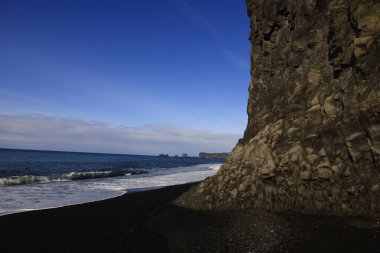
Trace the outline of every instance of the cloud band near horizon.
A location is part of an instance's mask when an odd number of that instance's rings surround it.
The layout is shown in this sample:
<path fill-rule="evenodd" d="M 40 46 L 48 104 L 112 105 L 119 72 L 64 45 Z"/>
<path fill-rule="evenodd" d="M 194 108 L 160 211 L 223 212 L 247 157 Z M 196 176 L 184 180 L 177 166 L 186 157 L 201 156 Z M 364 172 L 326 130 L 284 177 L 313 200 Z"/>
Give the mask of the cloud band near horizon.
<path fill-rule="evenodd" d="M 22 116 L 8 115 L 0 115 L 0 148 L 7 148 L 50 150 L 68 151 L 89 152 L 112 153 L 146 155 L 156 155 L 162 153 L 173 155 L 187 153 L 195 157 L 200 152 L 230 152 L 241 136 L 229 133 L 222 133 L 210 130 L 204 130 L 167 125 L 145 125 L 136 127 L 126 126 L 112 126 L 106 123 L 67 118 L 58 118 L 49 116 L 29 115 Z"/>

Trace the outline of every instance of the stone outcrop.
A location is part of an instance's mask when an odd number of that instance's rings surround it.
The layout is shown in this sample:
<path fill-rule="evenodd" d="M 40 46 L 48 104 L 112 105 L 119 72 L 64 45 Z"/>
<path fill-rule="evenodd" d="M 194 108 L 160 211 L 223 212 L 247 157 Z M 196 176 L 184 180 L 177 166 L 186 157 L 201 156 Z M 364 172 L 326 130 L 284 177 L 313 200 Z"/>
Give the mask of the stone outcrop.
<path fill-rule="evenodd" d="M 198 209 L 229 209 L 252 208 L 277 211 L 291 211 L 340 215 L 359 215 L 380 219 L 380 1 L 373 0 L 247 0 L 247 6 L 251 24 L 250 40 L 252 44 L 251 55 L 251 72 L 252 80 L 249 86 L 248 123 L 245 133 L 216 176 L 208 178 L 175 201 L 178 205 Z"/>

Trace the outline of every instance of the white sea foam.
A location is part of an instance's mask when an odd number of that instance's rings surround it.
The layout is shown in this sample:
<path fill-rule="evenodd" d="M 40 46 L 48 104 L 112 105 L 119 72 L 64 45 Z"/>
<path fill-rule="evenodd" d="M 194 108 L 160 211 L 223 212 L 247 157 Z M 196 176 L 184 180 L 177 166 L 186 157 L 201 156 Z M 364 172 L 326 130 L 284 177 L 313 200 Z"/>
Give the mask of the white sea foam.
<path fill-rule="evenodd" d="M 209 168 L 215 170 L 215 171 L 219 171 L 220 167 L 221 169 L 221 164 L 210 164 Z"/>
<path fill-rule="evenodd" d="M 131 192 L 139 190 L 145 190 L 154 188 L 199 181 L 211 176 L 215 175 L 221 164 L 204 164 L 187 167 L 183 167 L 164 169 L 158 169 L 147 174 L 137 175 L 128 175 L 117 177 L 97 178 L 89 180 L 69 181 L 57 181 L 41 184 L 21 184 L 8 187 L 0 187 L 0 215 L 40 209 L 52 208 L 95 201 L 102 200 L 122 195 L 127 192 Z"/>
<path fill-rule="evenodd" d="M 86 172 L 72 172 L 64 174 L 57 175 L 43 176 L 28 175 L 20 176 L 15 176 L 3 178 L 0 178 L 0 187 L 18 185 L 44 183 L 60 181 L 82 180 L 98 178 L 113 177 L 124 175 L 124 173 L 116 173 L 112 171 L 88 171 Z"/>

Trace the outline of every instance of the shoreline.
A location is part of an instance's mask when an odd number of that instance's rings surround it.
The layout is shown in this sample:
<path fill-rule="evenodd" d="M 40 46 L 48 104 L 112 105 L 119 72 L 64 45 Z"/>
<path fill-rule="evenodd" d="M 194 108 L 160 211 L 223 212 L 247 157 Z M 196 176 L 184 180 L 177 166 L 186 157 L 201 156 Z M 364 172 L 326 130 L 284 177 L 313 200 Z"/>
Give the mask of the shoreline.
<path fill-rule="evenodd" d="M 380 228 L 360 228 L 351 226 L 347 223 L 355 219 L 347 217 L 332 217 L 280 214 L 250 210 L 228 211 L 197 211 L 174 206 L 169 203 L 196 183 L 170 186 L 152 190 L 129 193 L 109 199 L 68 206 L 10 214 L 0 216 L 1 229 L 0 233 L 2 253 L 11 252 L 380 252 Z"/>
<path fill-rule="evenodd" d="M 124 176 L 74 180 L 54 181 L 43 183 L 37 183 L 13 185 L 0 187 L 0 216 L 27 211 L 40 210 L 79 204 L 88 203 L 95 201 L 104 200 L 122 195 L 126 193 L 144 190 L 148 190 L 157 187 L 163 187 L 171 185 L 182 184 L 194 182 L 198 182 L 217 173 L 217 168 L 222 164 L 196 164 L 198 165 L 187 166 L 171 167 L 160 169 L 153 169 L 147 173 L 128 176 Z"/>

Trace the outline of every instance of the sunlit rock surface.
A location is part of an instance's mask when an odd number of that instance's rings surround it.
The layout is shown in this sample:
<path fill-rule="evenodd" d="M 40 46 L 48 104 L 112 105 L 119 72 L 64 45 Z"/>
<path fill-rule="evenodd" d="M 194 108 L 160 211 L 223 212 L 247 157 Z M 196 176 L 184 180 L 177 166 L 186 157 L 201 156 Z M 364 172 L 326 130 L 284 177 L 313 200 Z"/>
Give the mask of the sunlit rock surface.
<path fill-rule="evenodd" d="M 360 215 L 380 219 L 380 1 L 371 0 L 329 1 L 323 0 L 247 0 L 247 6 L 251 24 L 250 40 L 252 44 L 251 57 L 251 72 L 252 80 L 249 86 L 248 124 L 244 135 L 216 176 L 208 178 L 175 201 L 178 205 L 198 209 L 231 209 L 252 208 L 277 211 L 291 211 L 343 215 Z"/>

